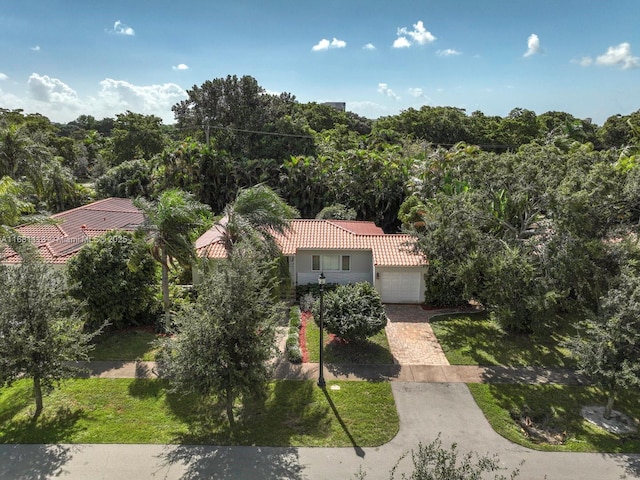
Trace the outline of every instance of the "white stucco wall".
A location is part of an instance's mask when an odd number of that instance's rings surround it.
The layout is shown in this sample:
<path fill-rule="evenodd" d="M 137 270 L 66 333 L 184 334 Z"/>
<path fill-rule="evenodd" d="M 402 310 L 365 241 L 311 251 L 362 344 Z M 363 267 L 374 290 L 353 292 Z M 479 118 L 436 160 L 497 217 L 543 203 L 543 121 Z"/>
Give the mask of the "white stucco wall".
<path fill-rule="evenodd" d="M 298 250 L 295 261 L 295 276 L 292 276 L 297 285 L 303 285 L 311 283 L 317 283 L 320 271 L 312 270 L 312 255 L 350 255 L 350 271 L 331 271 L 323 270 L 327 283 L 334 283 L 345 284 L 365 281 L 373 283 L 372 252 L 369 250 L 358 251 L 346 250 Z"/>

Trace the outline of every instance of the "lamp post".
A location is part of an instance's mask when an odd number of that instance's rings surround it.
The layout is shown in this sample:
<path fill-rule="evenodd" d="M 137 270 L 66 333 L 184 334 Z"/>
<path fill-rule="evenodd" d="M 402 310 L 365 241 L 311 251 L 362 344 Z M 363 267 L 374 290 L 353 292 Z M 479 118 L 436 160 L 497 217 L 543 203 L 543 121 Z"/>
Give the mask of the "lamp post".
<path fill-rule="evenodd" d="M 324 286 L 326 282 L 326 278 L 323 272 L 321 272 L 318 278 L 318 282 L 320 289 L 320 339 L 319 370 L 319 378 L 317 384 L 319 387 L 324 388 L 326 385 L 323 372 L 323 346 L 324 348 L 323 339 L 323 312 L 324 308 L 323 303 L 324 290 Z"/>

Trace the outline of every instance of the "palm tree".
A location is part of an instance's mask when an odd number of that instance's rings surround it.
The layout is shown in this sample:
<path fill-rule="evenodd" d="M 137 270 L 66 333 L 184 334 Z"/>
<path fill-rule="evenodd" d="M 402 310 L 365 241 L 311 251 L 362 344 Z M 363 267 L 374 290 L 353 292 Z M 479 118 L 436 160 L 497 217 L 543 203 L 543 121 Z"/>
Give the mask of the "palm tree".
<path fill-rule="evenodd" d="M 77 206 L 79 198 L 77 185 L 70 169 L 62 165 L 61 158 L 56 156 L 45 168 L 43 184 L 43 195 L 48 207 L 57 212 Z"/>
<path fill-rule="evenodd" d="M 31 243 L 19 240 L 20 234 L 12 227 L 16 225 L 26 218 L 25 215 L 33 214 L 35 210 L 34 205 L 22 199 L 25 195 L 25 184 L 17 181 L 8 176 L 0 177 L 0 259 L 7 246 L 19 254 L 23 259 L 26 255 L 35 253 L 35 249 Z M 31 221 L 39 221 L 34 217 L 30 217 Z"/>
<path fill-rule="evenodd" d="M 235 244 L 242 240 L 247 240 L 260 243 L 273 252 L 277 252 L 274 237 L 275 233 L 284 234 L 289 227 L 289 220 L 299 215 L 297 209 L 287 204 L 279 195 L 266 185 L 260 184 L 253 187 L 239 190 L 234 202 L 226 206 L 224 210 L 224 217 L 218 224 L 222 229 L 222 236 L 220 240 L 226 251 L 228 257 L 231 255 Z"/>
<path fill-rule="evenodd" d="M 23 215 L 29 213 L 33 213 L 34 209 L 32 204 L 22 199 L 25 193 L 24 189 L 24 185 L 8 176 L 0 177 L 0 225 L 13 226 L 18 224 Z"/>
<path fill-rule="evenodd" d="M 153 202 L 140 198 L 133 203 L 142 210 L 146 217 L 143 229 L 151 235 L 153 257 L 162 265 L 162 283 L 163 303 L 166 326 L 169 326 L 170 318 L 170 306 L 168 273 L 173 259 L 184 265 L 189 265 L 195 256 L 195 251 L 192 237 L 195 230 L 204 224 L 209 211 L 209 207 L 196 201 L 191 194 L 177 189 L 164 191 L 157 200 Z"/>
<path fill-rule="evenodd" d="M 43 167 L 51 157 L 51 153 L 44 144 L 33 140 L 26 129 L 15 125 L 0 130 L 0 176 L 8 175 L 14 178 L 25 176 L 31 183 L 35 191 L 39 196 L 42 193 L 43 181 L 42 171 Z"/>

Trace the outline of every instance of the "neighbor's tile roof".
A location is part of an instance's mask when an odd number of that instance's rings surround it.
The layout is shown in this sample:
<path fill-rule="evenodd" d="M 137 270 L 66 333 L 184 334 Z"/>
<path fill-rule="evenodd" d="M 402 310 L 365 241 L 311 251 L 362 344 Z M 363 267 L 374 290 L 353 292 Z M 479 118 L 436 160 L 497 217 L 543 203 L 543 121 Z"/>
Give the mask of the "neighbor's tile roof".
<path fill-rule="evenodd" d="M 36 246 L 45 261 L 56 264 L 63 264 L 77 252 L 87 240 L 104 234 L 112 230 L 134 230 L 144 222 L 144 214 L 134 206 L 131 199 L 115 198 L 108 198 L 83 206 L 56 214 L 50 217 L 54 224 L 36 224 L 19 226 L 14 229 Z M 7 263 L 20 263 L 20 257 L 7 247 L 0 256 L 0 261 Z"/>
<path fill-rule="evenodd" d="M 296 219 L 291 221 L 289 230 L 284 235 L 276 234 L 276 240 L 281 250 L 284 255 L 295 255 L 298 250 L 366 250 L 372 252 L 374 264 L 378 266 L 420 266 L 426 263 L 424 257 L 413 252 L 412 248 L 415 243 L 415 239 L 409 235 L 399 234 L 386 234 L 372 222 L 339 221 L 331 220 L 312 220 Z M 219 241 L 222 231 L 219 226 L 215 225 L 196 241 L 196 249 L 199 257 L 218 258 L 225 258 L 224 248 Z"/>

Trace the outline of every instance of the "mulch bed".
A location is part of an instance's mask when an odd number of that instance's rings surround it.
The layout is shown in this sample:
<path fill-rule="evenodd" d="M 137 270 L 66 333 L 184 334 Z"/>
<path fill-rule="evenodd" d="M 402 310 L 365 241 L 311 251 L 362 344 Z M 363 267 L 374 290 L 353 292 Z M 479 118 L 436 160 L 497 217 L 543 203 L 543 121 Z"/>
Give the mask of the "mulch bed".
<path fill-rule="evenodd" d="M 300 348 L 302 355 L 302 363 L 309 363 L 309 353 L 307 348 L 306 333 L 306 327 L 308 319 L 312 318 L 311 312 L 301 312 L 301 323 L 299 333 L 299 338 Z"/>

